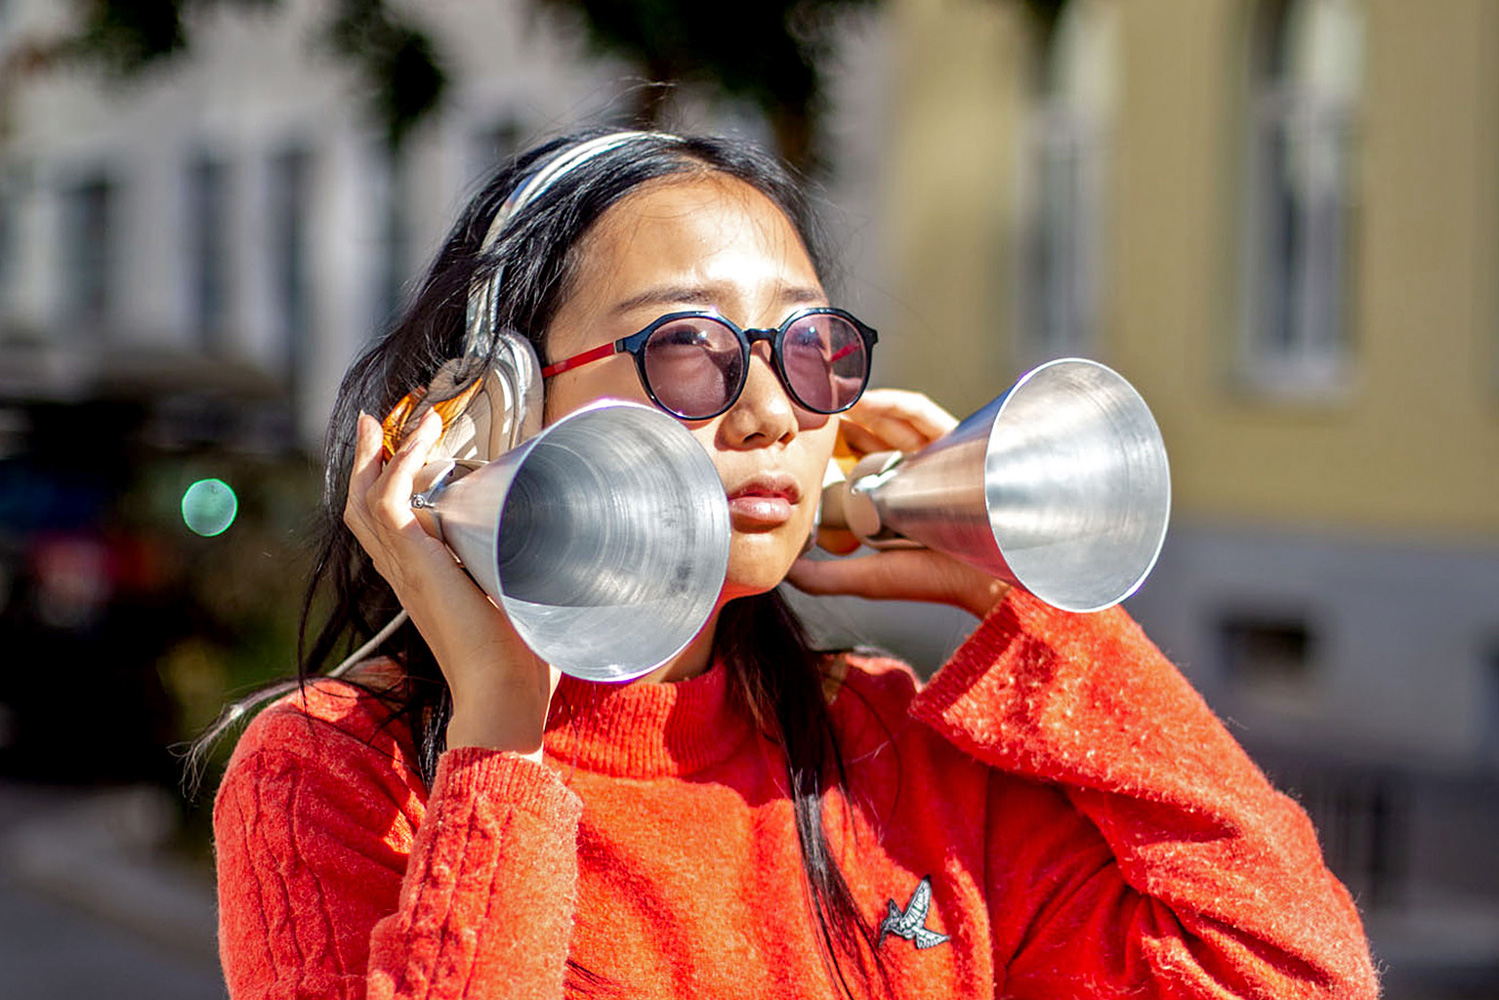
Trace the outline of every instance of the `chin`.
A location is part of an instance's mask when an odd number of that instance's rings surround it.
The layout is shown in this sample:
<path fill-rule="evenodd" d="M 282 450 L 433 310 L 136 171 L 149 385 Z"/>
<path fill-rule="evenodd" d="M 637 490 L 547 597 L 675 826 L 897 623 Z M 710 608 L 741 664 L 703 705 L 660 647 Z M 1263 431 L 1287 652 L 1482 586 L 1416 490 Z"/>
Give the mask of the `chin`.
<path fill-rule="evenodd" d="M 726 580 L 722 593 L 722 600 L 726 602 L 743 597 L 766 593 L 776 588 L 785 578 L 785 573 L 765 573 L 737 574 L 731 571 Z"/>
<path fill-rule="evenodd" d="M 724 601 L 767 592 L 778 586 L 785 578 L 801 547 L 778 546 L 787 551 L 743 551 L 750 546 L 741 546 L 737 535 L 732 545 L 723 593 Z"/>

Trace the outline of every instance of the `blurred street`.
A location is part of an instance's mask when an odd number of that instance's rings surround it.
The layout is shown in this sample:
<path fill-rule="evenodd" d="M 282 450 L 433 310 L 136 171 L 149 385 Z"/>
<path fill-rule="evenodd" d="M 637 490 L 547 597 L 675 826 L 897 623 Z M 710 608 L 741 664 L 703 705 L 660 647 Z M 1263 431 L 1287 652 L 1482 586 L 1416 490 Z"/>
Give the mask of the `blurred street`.
<path fill-rule="evenodd" d="M 0 877 L 0 964 L 6 971 L 6 994 L 16 1000 L 62 1000 L 106 996 L 120 1000 L 209 1000 L 225 995 L 216 966 L 166 951 L 135 935 L 15 885 L 9 877 Z"/>
<path fill-rule="evenodd" d="M 75 1000 L 104 996 L 119 1000 L 213 1000 L 225 995 L 216 961 L 204 953 L 199 934 L 171 946 L 137 928 L 122 914 L 94 915 L 87 897 L 63 903 L 55 879 L 46 892 L 34 885 L 40 873 L 11 847 L 31 830 L 56 830 L 55 818 L 75 813 L 85 794 L 0 784 L 0 843 L 7 847 L 0 869 L 0 965 L 5 977 L 4 996 L 11 1000 Z M 111 879 L 98 877 L 97 864 L 74 864 L 75 874 L 97 886 Z M 147 907 L 136 912 L 147 917 Z"/>

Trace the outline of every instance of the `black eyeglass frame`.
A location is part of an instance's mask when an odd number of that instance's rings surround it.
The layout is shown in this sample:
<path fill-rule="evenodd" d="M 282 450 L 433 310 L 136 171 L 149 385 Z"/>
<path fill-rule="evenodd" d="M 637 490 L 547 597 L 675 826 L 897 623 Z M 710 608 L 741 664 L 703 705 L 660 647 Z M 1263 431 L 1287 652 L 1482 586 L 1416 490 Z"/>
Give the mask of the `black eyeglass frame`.
<path fill-rule="evenodd" d="M 872 350 L 878 339 L 877 331 L 844 309 L 817 306 L 796 310 L 776 328 L 742 328 L 716 311 L 708 310 L 679 311 L 662 315 L 639 331 L 608 344 L 554 363 L 543 369 L 542 377 L 551 377 L 564 371 L 621 353 L 629 353 L 633 357 L 641 383 L 653 403 L 667 413 L 684 420 L 710 420 L 726 412 L 739 400 L 746 383 L 754 344 L 763 341 L 771 343 L 772 366 L 781 384 L 794 403 L 810 412 L 827 415 L 845 411 L 857 402 L 867 387 L 872 365 Z M 668 323 L 693 318 L 709 319 L 726 327 L 735 335 L 741 349 L 741 375 L 737 386 L 721 408 L 706 415 L 684 414 L 664 403 L 656 394 L 646 370 L 645 346 L 655 332 Z M 846 404 L 833 409 L 824 409 L 807 404 L 792 385 L 784 366 L 783 344 L 786 333 L 799 321 L 813 315 L 828 315 L 847 321 L 860 336 L 866 359 L 865 370 L 858 390 Z"/>

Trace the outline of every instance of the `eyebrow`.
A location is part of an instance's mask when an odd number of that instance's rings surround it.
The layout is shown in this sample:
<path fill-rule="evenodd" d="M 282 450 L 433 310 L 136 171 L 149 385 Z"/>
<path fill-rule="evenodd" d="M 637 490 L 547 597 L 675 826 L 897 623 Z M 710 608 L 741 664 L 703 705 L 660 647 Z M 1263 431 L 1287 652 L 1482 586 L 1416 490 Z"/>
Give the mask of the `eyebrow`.
<path fill-rule="evenodd" d="M 716 305 L 721 297 L 711 287 L 696 285 L 664 286 L 647 289 L 617 304 L 613 309 L 613 313 L 620 314 L 648 305 L 660 305 L 677 304 L 710 307 Z M 778 296 L 781 301 L 797 305 L 822 303 L 827 299 L 821 289 L 810 286 L 781 286 Z"/>

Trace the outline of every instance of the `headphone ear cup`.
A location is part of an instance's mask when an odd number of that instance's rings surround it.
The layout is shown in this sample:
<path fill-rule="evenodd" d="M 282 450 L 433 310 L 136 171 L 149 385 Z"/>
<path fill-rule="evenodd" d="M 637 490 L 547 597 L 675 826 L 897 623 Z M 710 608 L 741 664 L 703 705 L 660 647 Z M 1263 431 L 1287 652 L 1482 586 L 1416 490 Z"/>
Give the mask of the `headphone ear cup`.
<path fill-rule="evenodd" d="M 539 360 L 529 341 L 511 329 L 498 334 L 494 362 L 483 381 L 491 421 L 487 433 L 487 460 L 493 459 L 538 433 L 542 428 L 544 391 Z"/>

